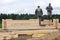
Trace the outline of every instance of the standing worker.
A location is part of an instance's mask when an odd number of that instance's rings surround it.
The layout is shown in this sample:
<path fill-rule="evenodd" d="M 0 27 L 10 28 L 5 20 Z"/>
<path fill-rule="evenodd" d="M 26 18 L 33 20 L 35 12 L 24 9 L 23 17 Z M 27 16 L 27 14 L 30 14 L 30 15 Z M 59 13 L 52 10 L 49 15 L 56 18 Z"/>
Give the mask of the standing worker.
<path fill-rule="evenodd" d="M 43 13 L 42 8 L 41 10 L 40 6 L 37 6 L 37 9 L 35 10 L 35 14 L 37 17 L 38 19 L 39 17 L 39 24 L 41 27 L 41 22 Z"/>
<path fill-rule="evenodd" d="M 52 9 L 51 3 L 48 4 L 50 5 L 46 7 L 47 12 L 49 21 L 51 21 L 52 13 L 53 7 Z M 51 24 L 50 22 L 49 27 Z"/>
<path fill-rule="evenodd" d="M 50 5 L 46 7 L 47 12 L 49 17 L 49 21 L 50 20 L 52 16 L 52 12 L 53 8 L 52 9 L 51 3 L 48 4 Z"/>

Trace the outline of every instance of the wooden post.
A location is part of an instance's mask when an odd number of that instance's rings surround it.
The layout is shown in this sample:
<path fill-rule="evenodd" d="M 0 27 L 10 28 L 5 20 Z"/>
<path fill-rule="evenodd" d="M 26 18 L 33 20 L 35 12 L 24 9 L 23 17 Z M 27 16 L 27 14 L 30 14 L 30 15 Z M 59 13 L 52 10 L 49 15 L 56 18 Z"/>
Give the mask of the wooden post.
<path fill-rule="evenodd" d="M 6 29 L 6 19 L 4 22 L 4 29 Z"/>
<path fill-rule="evenodd" d="M 55 28 L 57 29 L 58 28 L 59 20 L 60 19 L 54 19 L 53 22 Z"/>
<path fill-rule="evenodd" d="M 6 29 L 7 23 L 6 25 L 6 20 L 2 19 L 2 29 Z"/>

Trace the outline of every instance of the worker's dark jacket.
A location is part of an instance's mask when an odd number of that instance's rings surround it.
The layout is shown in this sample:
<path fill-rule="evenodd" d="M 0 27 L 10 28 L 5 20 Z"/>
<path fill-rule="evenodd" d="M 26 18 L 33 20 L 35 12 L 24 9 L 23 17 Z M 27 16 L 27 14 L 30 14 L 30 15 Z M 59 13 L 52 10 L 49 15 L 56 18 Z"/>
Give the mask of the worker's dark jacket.
<path fill-rule="evenodd" d="M 53 6 L 49 6 L 47 7 L 46 8 L 47 12 L 52 13 L 53 8 L 51 7 Z"/>
<path fill-rule="evenodd" d="M 42 9 L 38 9 L 40 10 L 36 9 L 35 11 L 35 15 L 40 16 L 44 15 L 43 14 L 43 13 Z"/>

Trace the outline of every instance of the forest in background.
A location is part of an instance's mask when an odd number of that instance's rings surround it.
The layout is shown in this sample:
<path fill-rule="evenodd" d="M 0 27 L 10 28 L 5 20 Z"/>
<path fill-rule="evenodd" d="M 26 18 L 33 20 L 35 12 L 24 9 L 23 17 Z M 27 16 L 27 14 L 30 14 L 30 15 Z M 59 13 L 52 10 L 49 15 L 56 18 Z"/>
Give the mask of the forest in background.
<path fill-rule="evenodd" d="M 2 27 L 2 19 L 7 19 L 20 20 L 26 20 L 33 19 L 37 19 L 36 15 L 34 14 L 19 14 L 21 15 L 17 14 L 0 14 L 0 27 Z M 59 23 L 60 21 L 60 14 L 53 14 L 51 18 L 52 20 L 55 19 L 59 19 Z M 47 19 L 48 21 L 49 17 L 48 15 L 47 15 L 43 15 L 42 20 Z"/>
<path fill-rule="evenodd" d="M 34 14 L 19 14 L 21 15 L 17 14 L 0 14 L 0 24 L 3 18 L 4 19 L 8 19 L 19 20 L 26 20 L 33 19 L 37 19 L 36 15 Z M 53 14 L 51 18 L 52 20 L 58 18 L 60 20 L 60 15 L 56 14 L 55 14 L 54 15 Z M 44 20 L 45 19 L 49 19 L 49 16 L 47 15 L 43 15 L 42 19 Z M 60 21 L 59 21 L 59 22 L 60 22 Z"/>

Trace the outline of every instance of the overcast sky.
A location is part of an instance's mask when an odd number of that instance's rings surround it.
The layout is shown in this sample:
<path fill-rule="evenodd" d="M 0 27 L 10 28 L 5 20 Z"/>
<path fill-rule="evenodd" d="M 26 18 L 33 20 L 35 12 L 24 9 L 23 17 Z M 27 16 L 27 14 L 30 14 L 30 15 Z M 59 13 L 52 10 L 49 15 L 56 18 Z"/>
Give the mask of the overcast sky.
<path fill-rule="evenodd" d="M 0 13 L 7 13 L 8 14 L 13 13 L 17 14 L 16 13 L 20 14 L 23 13 L 27 13 L 34 14 L 34 12 L 38 5 L 40 5 L 43 10 L 44 14 L 46 14 L 46 10 L 45 9 L 48 4 L 51 3 L 54 9 L 53 12 L 53 14 L 57 14 L 58 13 L 59 15 L 60 11 L 60 0 L 0 0 Z"/>

